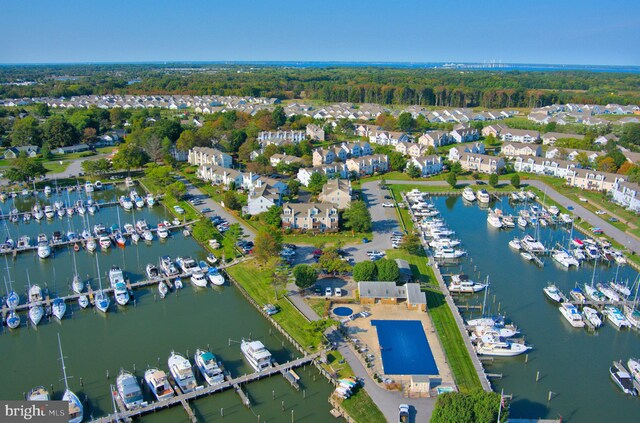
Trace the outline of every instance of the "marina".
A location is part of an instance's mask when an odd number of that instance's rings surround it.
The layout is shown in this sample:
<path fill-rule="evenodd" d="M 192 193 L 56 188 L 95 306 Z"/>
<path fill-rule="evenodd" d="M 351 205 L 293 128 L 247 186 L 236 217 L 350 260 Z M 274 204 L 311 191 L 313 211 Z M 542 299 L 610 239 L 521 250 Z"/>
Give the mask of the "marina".
<path fill-rule="evenodd" d="M 457 197 L 439 197 L 432 200 L 441 217 L 462 242 L 467 256 L 460 260 L 441 263 L 442 273 L 467 274 L 478 280 L 477 274 L 490 275 L 490 291 L 485 315 L 505 315 L 507 322 L 516 322 L 527 344 L 534 345 L 533 349 L 518 357 L 500 357 L 483 363 L 486 373 L 503 375 L 491 381 L 493 389 L 513 395 L 510 416 L 532 418 L 568 418 L 572 421 L 631 421 L 637 413 L 637 404 L 619 390 L 609 377 L 610 362 L 636 356 L 640 345 L 640 333 L 635 329 L 619 329 L 607 320 L 596 330 L 586 330 L 573 327 L 558 309 L 559 304 L 549 302 L 542 289 L 551 281 L 563 292 L 568 294 L 574 287 L 588 285 L 594 278 L 596 283 L 618 280 L 631 286 L 638 274 L 625 264 L 619 267 L 592 261 L 588 261 L 569 272 L 554 261 L 542 266 L 531 266 L 515 253 L 508 243 L 515 237 L 522 238 L 527 234 L 537 237 L 532 227 L 498 230 L 487 223 L 487 212 L 476 205 Z M 566 245 L 570 232 L 568 225 L 549 225 L 539 229 L 539 239 L 545 246 Z M 456 298 L 458 307 L 467 321 L 480 317 L 482 313 L 474 308 L 483 303 L 483 293 Z M 504 199 L 495 201 L 489 207 L 498 207 L 506 214 L 517 215 L 517 204 Z M 569 303 L 582 307 L 590 304 L 599 309 L 611 301 L 575 300 L 572 295 Z M 630 299 L 618 302 L 618 308 L 633 303 L 633 294 Z M 605 410 L 597 405 L 604 402 L 610 405 Z"/>

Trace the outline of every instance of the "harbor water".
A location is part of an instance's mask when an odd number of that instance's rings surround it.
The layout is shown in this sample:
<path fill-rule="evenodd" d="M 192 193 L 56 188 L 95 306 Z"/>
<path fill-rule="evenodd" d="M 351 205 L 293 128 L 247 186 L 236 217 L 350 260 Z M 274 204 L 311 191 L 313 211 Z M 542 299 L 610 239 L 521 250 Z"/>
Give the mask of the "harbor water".
<path fill-rule="evenodd" d="M 70 387 L 84 402 L 85 421 L 112 413 L 114 409 L 109 392 L 121 368 L 134 372 L 140 382 L 146 369 L 152 366 L 168 371 L 167 360 L 172 351 L 187 354 L 192 363 L 196 348 L 210 348 L 233 377 L 254 372 L 241 353 L 239 341 L 243 338 L 261 340 L 280 364 L 300 355 L 233 286 L 197 288 L 185 281 L 184 289 L 170 292 L 164 300 L 160 298 L 156 285 L 134 291 L 133 301 L 125 307 L 117 306 L 112 296 L 110 310 L 106 315 L 92 308 L 83 310 L 75 303 L 70 303 L 63 321 L 46 318 L 35 328 L 27 324 L 26 312 L 21 312 L 21 326 L 13 331 L 3 326 L 0 336 L 1 375 L 0 399 L 23 399 L 26 392 L 39 384 L 53 390 L 53 399 L 60 399 L 64 389 L 57 339 L 60 333 Z M 69 247 L 54 249 L 54 255 L 46 260 L 39 259 L 35 251 L 22 253 L 7 260 L 0 258 L 1 273 L 21 296 L 21 304 L 25 303 L 28 286 L 27 273 L 31 282 L 47 288 L 52 297 L 70 294 L 73 266 L 72 254 L 76 255 L 78 272 L 94 289 L 98 288 L 97 253 L 103 287 L 110 286 L 106 274 L 113 264 L 125 270 L 125 277 L 132 282 L 143 280 L 147 262 L 157 264 L 160 256 L 190 256 L 199 260 L 207 254 L 192 238 L 185 237 L 181 231 L 173 231 L 169 239 L 131 245 L 129 240 L 125 249 L 113 246 L 105 252 L 90 253 L 83 249 L 76 253 Z M 223 418 L 230 422 L 263 421 L 304 421 L 313 422 L 334 420 L 329 413 L 330 407 L 327 400 L 332 387 L 313 365 L 295 370 L 301 378 L 301 389 L 297 392 L 279 375 L 247 384 L 244 388 L 253 404 L 247 409 L 233 389 L 191 402 L 199 421 L 212 421 Z M 70 231 L 81 232 L 85 224 L 77 214 L 70 218 L 56 218 L 50 221 L 2 224 L 0 233 L 7 234 L 15 241 L 22 235 L 30 235 L 33 243 L 38 234 Z M 89 219 L 89 231 L 97 222 L 109 227 L 118 222 L 118 208 L 121 224 L 144 218 L 152 228 L 161 220 L 172 219 L 163 206 L 157 205 L 152 209 L 135 210 L 135 214 L 125 212 L 119 207 L 104 207 Z M 186 411 L 178 405 L 143 417 L 142 422 L 171 422 L 188 421 Z M 36 199 L 29 197 L 10 200 L 1 205 L 5 214 L 15 206 L 21 211 L 28 211 Z M 112 201 L 123 192 L 110 189 L 92 194 L 96 201 Z M 57 200 L 55 195 L 50 198 L 39 197 L 40 204 Z M 144 398 L 150 402 L 153 396 L 143 387 Z M 81 193 L 69 193 L 69 200 L 74 201 Z M 59 198 L 67 203 L 67 192 Z M 200 377 L 199 384 L 207 385 Z M 5 284 L 1 292 L 6 295 Z"/>
<path fill-rule="evenodd" d="M 565 270 L 550 257 L 543 258 L 544 266 L 539 268 L 535 263 L 526 261 L 507 244 L 514 237 L 522 238 L 526 232 L 535 236 L 535 228 L 498 230 L 487 224 L 487 211 L 458 197 L 441 197 L 432 199 L 445 221 L 463 243 L 462 247 L 469 255 L 458 264 L 444 268 L 442 274 L 464 272 L 476 280 L 489 276 L 490 290 L 487 299 L 487 312 L 491 314 L 504 314 L 517 325 L 527 344 L 534 346 L 528 355 L 509 358 L 497 357 L 491 362 L 484 363 L 487 373 L 502 374 L 502 379 L 491 379 L 495 391 L 513 395 L 510 417 L 525 418 L 551 418 L 574 422 L 637 421 L 640 410 L 640 399 L 624 395 L 611 380 L 608 370 L 614 360 L 622 360 L 625 364 L 629 357 L 640 357 L 640 330 L 618 330 L 607 321 L 595 332 L 574 328 L 562 317 L 557 304 L 549 303 L 542 289 L 552 281 L 567 295 L 576 284 L 591 283 L 594 268 L 592 264 L 583 264 L 579 269 Z M 568 228 L 540 228 L 540 240 L 548 247 L 553 247 L 558 241 L 566 246 L 570 235 Z M 595 272 L 595 283 L 613 280 L 618 269 L 615 264 L 610 266 L 599 264 Z M 627 266 L 621 266 L 618 273 L 618 280 L 633 282 L 638 274 Z M 516 214 L 516 205 L 511 205 L 505 197 L 502 202 L 492 203 L 490 207 L 497 207 L 507 214 Z M 459 298 L 461 303 L 483 304 L 483 293 Z M 465 318 L 479 317 L 480 311 L 463 312 Z M 582 234 L 574 233 L 573 238 L 584 238 Z"/>

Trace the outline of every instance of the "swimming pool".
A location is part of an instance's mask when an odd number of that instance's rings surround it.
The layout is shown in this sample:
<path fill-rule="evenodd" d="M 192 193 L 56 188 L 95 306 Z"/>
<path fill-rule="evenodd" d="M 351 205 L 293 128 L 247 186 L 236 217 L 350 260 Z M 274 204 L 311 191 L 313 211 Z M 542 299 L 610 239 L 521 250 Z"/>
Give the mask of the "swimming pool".
<path fill-rule="evenodd" d="M 381 351 L 384 371 L 385 375 L 437 375 L 439 372 L 421 322 L 416 320 L 374 320 L 370 323 L 377 328 L 378 339 Z"/>
<path fill-rule="evenodd" d="M 333 311 L 334 314 L 341 317 L 347 317 L 352 315 L 353 314 L 353 310 L 351 308 L 342 306 L 340 307 L 336 307 Z"/>

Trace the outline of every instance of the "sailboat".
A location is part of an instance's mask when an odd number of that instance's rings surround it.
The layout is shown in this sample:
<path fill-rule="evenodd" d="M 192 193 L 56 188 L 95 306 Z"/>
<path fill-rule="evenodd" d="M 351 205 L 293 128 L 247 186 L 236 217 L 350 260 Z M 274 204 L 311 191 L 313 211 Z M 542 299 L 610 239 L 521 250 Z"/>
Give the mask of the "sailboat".
<path fill-rule="evenodd" d="M 66 367 L 64 362 L 64 358 L 62 350 L 60 338 L 58 333 L 58 341 L 59 345 L 60 357 L 62 364 L 63 375 L 65 386 L 65 391 L 62 398 L 63 401 L 67 401 L 69 405 L 69 423 L 78 423 L 82 422 L 83 418 L 83 406 L 77 395 L 69 389 L 66 371 Z"/>
<path fill-rule="evenodd" d="M 42 292 L 41 288 L 37 285 L 31 286 L 30 281 L 28 270 L 27 271 L 27 275 L 29 287 L 29 297 L 28 299 L 30 304 L 28 314 L 30 319 L 34 326 L 38 325 L 44 315 L 44 310 L 41 304 L 42 298 Z"/>
<path fill-rule="evenodd" d="M 6 304 L 9 309 L 15 309 L 19 305 L 20 299 L 19 295 L 12 289 L 11 282 L 11 277 L 9 271 L 7 256 L 5 254 L 5 259 L 6 267 L 9 283 L 8 295 L 6 300 Z M 6 285 L 6 279 L 5 282 Z"/>
<path fill-rule="evenodd" d="M 632 326 L 636 327 L 636 328 L 640 329 L 640 312 L 637 308 L 638 298 L 638 288 L 640 288 L 640 273 L 638 277 L 635 282 L 636 290 L 633 304 L 631 306 L 626 304 L 625 304 L 623 308 L 625 316 Z M 640 379 L 638 382 L 640 383 Z"/>
<path fill-rule="evenodd" d="M 81 294 L 84 288 L 84 284 L 77 270 L 77 264 L 75 254 L 72 254 L 74 267 L 74 271 L 72 283 L 72 288 L 75 293 L 80 294 Z"/>
<path fill-rule="evenodd" d="M 96 255 L 96 260 L 98 276 L 99 283 L 100 289 L 96 292 L 95 297 L 95 302 L 96 308 L 104 313 L 107 312 L 110 304 L 110 300 L 108 295 L 104 291 L 101 284 L 101 279 L 98 259 L 98 255 Z"/>

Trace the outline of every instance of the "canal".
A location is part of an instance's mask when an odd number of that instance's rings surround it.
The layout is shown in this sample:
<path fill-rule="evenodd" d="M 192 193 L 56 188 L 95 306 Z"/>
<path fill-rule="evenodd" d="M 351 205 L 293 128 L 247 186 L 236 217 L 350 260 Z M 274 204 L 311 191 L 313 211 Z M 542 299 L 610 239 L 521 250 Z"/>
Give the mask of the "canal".
<path fill-rule="evenodd" d="M 487 372 L 501 374 L 504 378 L 491 380 L 495 391 L 513 395 L 511 406 L 511 417 L 528 418 L 560 418 L 564 421 L 579 422 L 636 421 L 640 404 L 638 399 L 624 395 L 610 379 L 608 369 L 612 361 L 640 356 L 640 333 L 635 330 L 616 330 L 608 321 L 595 333 L 571 327 L 558 310 L 558 306 L 547 301 L 542 289 L 551 281 L 567 294 L 577 284 L 591 283 L 594 267 L 587 263 L 578 269 L 565 270 L 548 257 L 543 259 L 545 263 L 542 268 L 524 259 L 507 245 L 515 236 L 522 237 L 526 233 L 535 234 L 533 229 L 496 230 L 487 223 L 487 211 L 476 204 L 470 206 L 459 197 L 441 197 L 432 199 L 446 221 L 461 241 L 469 256 L 458 265 L 444 268 L 443 273 L 455 273 L 462 270 L 477 280 L 489 276 L 491 288 L 487 301 L 489 313 L 503 313 L 519 327 L 527 343 L 534 346 L 525 364 L 525 357 L 499 358 L 485 365 Z M 540 228 L 540 240 L 548 246 L 553 246 L 557 242 L 567 242 L 570 233 L 564 229 Z M 598 265 L 595 272 L 595 283 L 612 280 L 616 273 L 616 266 Z M 638 274 L 628 267 L 620 267 L 618 278 L 631 284 Z M 515 209 L 506 199 L 492 206 L 514 215 Z M 477 295 L 465 301 L 475 304 L 482 304 L 483 296 Z M 465 318 L 478 317 L 479 311 L 464 313 Z M 553 400 L 547 401 L 551 390 Z M 585 238 L 580 233 L 573 237 Z M 537 371 L 541 378 L 536 382 Z"/>
<path fill-rule="evenodd" d="M 16 331 L 3 327 L 0 336 L 1 375 L 0 399 L 22 399 L 31 388 L 40 385 L 53 389 L 53 399 L 60 399 L 64 389 L 56 335 L 61 336 L 70 387 L 85 403 L 85 421 L 114 412 L 109 390 L 121 368 L 135 372 L 140 382 L 147 367 L 157 366 L 168 372 L 167 359 L 172 351 L 187 354 L 192 362 L 196 348 L 209 348 L 221 361 L 233 377 L 253 371 L 242 355 L 238 341 L 244 338 L 261 339 L 280 364 L 299 355 L 233 286 L 200 289 L 185 283 L 185 287 L 161 300 L 155 286 L 134 291 L 135 303 L 122 308 L 112 299 L 109 313 L 105 315 L 91 308 L 82 311 L 74 302 L 62 322 L 44 319 L 36 329 L 26 325 L 26 312 L 21 312 L 22 324 Z M 251 383 L 244 388 L 254 404 L 248 410 L 232 390 L 194 401 L 192 406 L 200 421 L 212 421 L 223 417 L 230 422 L 261 421 L 265 422 L 286 421 L 298 421 L 316 422 L 333 420 L 327 399 L 332 388 L 312 365 L 296 372 L 301 376 L 301 391 L 295 391 L 280 375 Z M 102 286 L 108 286 L 107 272 L 112 265 L 119 265 L 132 282 L 143 279 L 146 263 L 156 263 L 162 255 L 204 258 L 207 253 L 191 238 L 185 238 L 181 231 L 174 231 L 168 240 L 130 245 L 123 249 L 112 246 L 107 252 L 98 252 Z M 14 290 L 19 293 L 24 304 L 27 290 L 27 271 L 31 282 L 47 288 L 53 295 L 70 293 L 73 270 L 72 249 L 55 249 L 55 256 L 41 261 L 34 252 L 19 254 L 15 259 L 9 258 L 7 271 L 4 258 L 0 258 L 0 274 L 10 279 Z M 82 217 L 76 215 L 50 221 L 1 224 L 2 240 L 7 233 L 15 241 L 22 235 L 29 235 L 34 240 L 39 232 L 51 236 L 52 232 L 83 231 Z M 136 211 L 134 215 L 116 207 L 104 207 L 89 219 L 89 228 L 99 222 L 108 227 L 118 222 L 118 208 L 121 224 L 144 218 L 154 228 L 159 221 L 172 218 L 161 205 Z M 76 254 L 78 273 L 96 289 L 98 285 L 95 255 L 82 250 Z M 180 406 L 143 417 L 143 421 L 164 423 L 187 421 L 187 415 Z M 5 214 L 14 206 L 23 211 L 30 209 L 35 200 L 31 197 L 9 200 L 1 206 Z M 123 192 L 114 189 L 94 192 L 93 198 L 98 201 L 111 201 Z M 55 195 L 48 199 L 39 197 L 40 204 L 56 201 Z M 69 198 L 73 203 L 79 194 L 70 192 Z M 145 399 L 151 400 L 151 394 L 144 388 Z M 5 295 L 6 291 L 3 283 L 0 291 Z M 67 201 L 66 191 L 60 199 Z"/>

